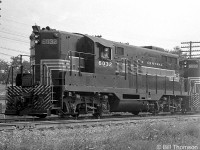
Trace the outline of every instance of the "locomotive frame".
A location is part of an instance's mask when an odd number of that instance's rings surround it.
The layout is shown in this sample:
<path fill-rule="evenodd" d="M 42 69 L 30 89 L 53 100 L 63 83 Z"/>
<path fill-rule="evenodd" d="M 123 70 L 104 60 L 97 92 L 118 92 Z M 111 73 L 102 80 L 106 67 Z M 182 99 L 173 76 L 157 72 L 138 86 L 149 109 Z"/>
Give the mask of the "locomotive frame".
<path fill-rule="evenodd" d="M 174 113 L 177 112 L 186 112 L 200 109 L 193 107 L 190 86 L 190 82 L 188 77 L 184 78 L 180 73 L 178 56 L 164 51 L 163 49 L 151 46 L 139 47 L 103 39 L 103 38 L 75 33 L 71 33 L 55 30 L 48 27 L 42 29 L 38 26 L 33 26 L 33 32 L 30 37 L 31 41 L 31 57 L 32 69 L 31 74 L 25 74 L 21 72 L 16 79 L 16 86 L 13 85 L 7 88 L 7 105 L 5 115 L 29 115 L 41 117 L 45 117 L 52 114 L 69 115 L 76 117 L 80 114 L 85 114 L 90 113 L 99 118 L 103 113 L 116 112 L 130 112 L 136 115 L 140 112 L 146 112 L 157 113 L 161 111 Z"/>

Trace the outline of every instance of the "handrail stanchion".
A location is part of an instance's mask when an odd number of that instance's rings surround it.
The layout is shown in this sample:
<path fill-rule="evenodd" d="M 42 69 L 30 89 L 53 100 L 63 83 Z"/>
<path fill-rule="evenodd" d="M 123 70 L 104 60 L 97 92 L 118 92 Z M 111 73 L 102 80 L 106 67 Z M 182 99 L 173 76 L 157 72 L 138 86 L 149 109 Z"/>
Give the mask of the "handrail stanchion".
<path fill-rule="evenodd" d="M 45 65 L 43 63 L 42 70 L 42 83 L 44 86 L 45 80 L 44 82 L 45 78 Z"/>
<path fill-rule="evenodd" d="M 62 77 L 61 81 L 62 83 L 61 88 L 62 86 L 61 99 L 61 107 L 63 110 L 63 96 L 62 92 L 64 91 L 65 85 L 64 87 L 65 83 L 65 74 L 63 69 L 62 73 Z"/>
<path fill-rule="evenodd" d="M 174 93 L 174 76 L 173 78 L 173 95 Z"/>
<path fill-rule="evenodd" d="M 157 73 L 156 75 L 156 95 L 158 90 L 157 83 Z"/>
<path fill-rule="evenodd" d="M 125 81 L 127 77 L 127 67 L 126 69 L 127 60 L 125 58 Z"/>
<path fill-rule="evenodd" d="M 9 85 L 10 74 L 11 70 L 11 66 L 9 69 L 9 70 L 6 83 L 6 88 L 7 86 L 8 83 Z"/>
<path fill-rule="evenodd" d="M 70 51 L 70 77 L 72 74 L 72 51 Z"/>
<path fill-rule="evenodd" d="M 183 91 L 182 87 L 184 80 L 183 81 L 182 77 L 180 77 L 180 93 L 182 96 L 182 89 Z"/>
<path fill-rule="evenodd" d="M 165 93 L 166 95 L 167 84 L 167 80 L 166 82 L 167 77 L 165 75 Z"/>
<path fill-rule="evenodd" d="M 12 76 L 11 80 L 12 84 L 12 89 L 13 87 L 13 68 L 15 67 L 11 66 L 11 72 Z"/>
<path fill-rule="evenodd" d="M 146 74 L 146 93 L 148 93 L 148 74 Z"/>
<path fill-rule="evenodd" d="M 32 85 L 34 85 L 35 81 L 35 65 L 32 65 Z"/>
<path fill-rule="evenodd" d="M 136 93 L 138 93 L 138 74 L 136 69 Z"/>
<path fill-rule="evenodd" d="M 81 71 L 80 64 L 81 63 L 80 60 L 80 52 L 79 54 L 79 77 L 81 75 Z"/>

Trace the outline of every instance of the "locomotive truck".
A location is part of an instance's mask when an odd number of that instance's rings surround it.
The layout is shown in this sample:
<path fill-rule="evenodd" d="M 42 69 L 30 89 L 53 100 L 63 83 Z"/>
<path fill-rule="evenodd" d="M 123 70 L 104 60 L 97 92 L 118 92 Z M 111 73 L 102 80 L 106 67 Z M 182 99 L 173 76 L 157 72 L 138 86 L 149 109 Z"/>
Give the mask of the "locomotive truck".
<path fill-rule="evenodd" d="M 191 102 L 190 82 L 185 74 L 180 74 L 180 68 L 178 56 L 164 51 L 164 49 L 158 47 L 152 46 L 137 47 L 122 43 L 108 40 L 99 37 L 76 33 L 72 33 L 60 31 L 47 27 L 42 29 L 35 24 L 30 38 L 31 45 L 30 49 L 31 53 L 31 72 L 26 74 L 23 70 L 23 66 L 20 66 L 20 72 L 15 79 L 12 72 L 11 75 L 14 83 L 7 88 L 7 105 L 5 115 L 26 115 L 37 116 L 42 118 L 52 114 L 61 115 L 69 115 L 77 117 L 81 114 L 91 114 L 96 117 L 100 117 L 103 113 L 116 112 L 129 112 L 138 115 L 139 112 L 148 112 L 152 113 L 165 112 L 182 112 L 184 113 L 193 110 Z M 16 66 L 11 66 L 12 71 Z"/>

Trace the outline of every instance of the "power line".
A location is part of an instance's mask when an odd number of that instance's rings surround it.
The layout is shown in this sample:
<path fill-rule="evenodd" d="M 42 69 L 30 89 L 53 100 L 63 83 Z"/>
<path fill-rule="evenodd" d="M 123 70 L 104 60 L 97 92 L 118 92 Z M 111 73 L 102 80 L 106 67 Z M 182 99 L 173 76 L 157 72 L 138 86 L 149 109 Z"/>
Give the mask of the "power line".
<path fill-rule="evenodd" d="M 198 41 L 194 42 L 190 41 L 190 42 L 181 42 L 181 44 L 189 44 L 191 42 L 192 43 L 200 43 L 200 42 L 196 42 Z"/>
<path fill-rule="evenodd" d="M 30 53 L 26 52 L 14 49 L 4 47 L 0 47 L 2 49 L 10 50 L 11 51 L 20 52 L 25 54 L 29 54 Z"/>
<path fill-rule="evenodd" d="M 185 51 L 180 51 L 183 52 L 189 52 L 189 56 L 191 59 L 192 56 L 196 56 L 199 54 L 193 55 L 192 54 L 193 52 L 197 52 L 200 51 L 200 50 L 192 50 L 192 48 L 196 47 L 200 47 L 200 45 L 191 45 L 195 43 L 200 43 L 200 42 L 196 42 L 192 41 L 194 42 L 191 41 L 189 42 L 181 42 L 181 44 L 189 44 L 189 46 L 183 46 L 180 48 L 189 48 L 189 50 Z"/>
<path fill-rule="evenodd" d="M 153 41 L 158 42 L 169 41 L 167 42 L 173 41 L 171 42 L 175 42 L 178 40 L 165 38 L 160 39 L 158 36 L 155 40 L 154 38 Z M 5 17 L 3 20 L 15 22 L 16 23 L 25 25 L 31 27 L 29 26 L 33 26 L 32 25 L 22 22 L 14 20 L 15 19 L 8 19 L 8 18 L 7 16 L 5 20 Z M 136 37 L 138 38 L 134 37 L 134 39 L 136 39 L 138 41 L 142 41 L 143 43 L 144 39 L 143 37 L 145 36 L 141 36 L 141 38 Z M 54 15 L 56 14 L 49 13 L 48 14 Z M 150 39 L 152 39 L 151 36 Z"/>
<path fill-rule="evenodd" d="M 4 33 L 17 36 L 25 38 L 29 38 L 28 37 L 21 35 L 17 34 L 4 31 L 2 31 L 0 30 L 1 33 Z"/>
<path fill-rule="evenodd" d="M 10 32 L 11 33 L 18 34 L 25 37 L 29 37 L 29 34 L 27 34 L 20 32 L 16 32 L 16 30 L 14 31 L 10 30 L 10 28 L 1 27 L 0 29 L 6 31 Z M 6 27 L 7 27 L 7 26 L 6 25 Z"/>
<path fill-rule="evenodd" d="M 0 52 L 0 54 L 1 54 L 9 56 L 13 56 L 14 55 L 10 55 L 5 53 Z"/>
<path fill-rule="evenodd" d="M 18 30 L 26 31 L 28 31 L 32 28 L 29 27 L 32 26 L 21 22 L 10 19 L 9 20 L 7 16 L 5 20 L 5 18 L 1 18 L 2 24 L 3 25 L 7 26 L 6 27 L 11 25 L 12 27 L 10 28 L 14 28 L 16 31 L 17 29 L 16 28 L 18 28 Z"/>
<path fill-rule="evenodd" d="M 16 31 L 30 32 L 30 29 L 32 28 L 28 28 L 23 26 L 19 24 L 14 23 L 6 22 L 3 20 L 1 20 L 1 26 L 10 28 Z"/>
<path fill-rule="evenodd" d="M 8 38 L 9 37 L 0 36 L 0 38 L 11 40 L 19 42 L 28 43 L 30 42 L 23 41 L 18 39 Z"/>
<path fill-rule="evenodd" d="M 6 18 L 2 18 L 2 20 L 14 22 L 20 24 L 27 26 L 29 26 L 31 25 L 21 22 L 11 19 Z"/>
<path fill-rule="evenodd" d="M 200 52 L 200 50 L 192 50 L 192 52 Z M 181 51 L 184 52 L 189 52 L 187 51 Z M 198 47 L 200 47 L 199 45 Z M 182 46 L 182 48 L 183 48 L 183 47 Z"/>

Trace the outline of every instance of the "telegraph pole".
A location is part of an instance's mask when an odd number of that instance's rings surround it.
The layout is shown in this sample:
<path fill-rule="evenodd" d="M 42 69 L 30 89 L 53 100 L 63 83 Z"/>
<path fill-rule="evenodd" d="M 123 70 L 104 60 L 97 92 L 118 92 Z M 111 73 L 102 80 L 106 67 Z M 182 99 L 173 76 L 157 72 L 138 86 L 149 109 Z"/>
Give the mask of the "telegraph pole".
<path fill-rule="evenodd" d="M 1 6 L 2 0 L 0 0 L 0 19 L 1 17 Z M 0 24 L 1 26 L 1 21 Z"/>
<path fill-rule="evenodd" d="M 0 0 L 0 4 L 3 2 Z M 0 9 L 1 11 L 1 6 Z M 0 16 L 1 18 L 1 13 Z"/>
<path fill-rule="evenodd" d="M 200 47 L 200 45 L 193 45 L 193 44 L 198 43 L 200 44 L 200 42 L 194 42 L 190 41 L 188 42 L 181 42 L 181 44 L 189 44 L 189 46 L 183 46 L 180 48 L 188 48 L 188 50 L 184 51 L 180 51 L 183 52 L 188 52 L 189 54 L 189 58 L 192 58 L 192 56 L 198 56 L 198 54 L 194 55 L 191 53 L 196 52 L 198 52 L 199 51 L 200 53 L 200 50 L 193 50 L 192 48 L 196 47 Z"/>

